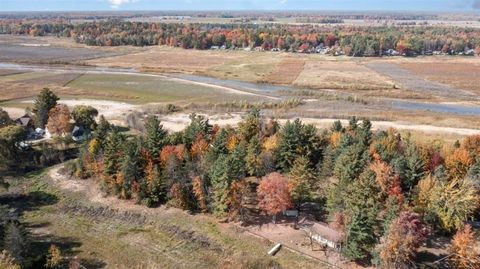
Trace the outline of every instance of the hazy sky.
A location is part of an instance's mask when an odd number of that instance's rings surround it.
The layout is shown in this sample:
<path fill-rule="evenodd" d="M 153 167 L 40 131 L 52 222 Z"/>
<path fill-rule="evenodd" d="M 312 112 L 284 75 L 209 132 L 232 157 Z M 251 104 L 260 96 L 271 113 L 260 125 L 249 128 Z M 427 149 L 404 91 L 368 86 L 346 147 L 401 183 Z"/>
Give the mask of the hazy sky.
<path fill-rule="evenodd" d="M 480 0 L 0 0 L 0 11 L 45 11 L 50 10 L 54 11 L 93 10 L 390 10 L 399 11 L 403 10 L 426 11 L 480 11 Z"/>

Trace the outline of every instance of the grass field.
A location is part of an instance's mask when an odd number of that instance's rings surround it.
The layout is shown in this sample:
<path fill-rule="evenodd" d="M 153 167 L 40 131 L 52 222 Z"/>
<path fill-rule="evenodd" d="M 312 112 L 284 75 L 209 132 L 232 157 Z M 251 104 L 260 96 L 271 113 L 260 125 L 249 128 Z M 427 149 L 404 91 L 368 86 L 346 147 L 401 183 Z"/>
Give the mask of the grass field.
<path fill-rule="evenodd" d="M 39 252 L 45 251 L 51 244 L 56 244 L 61 248 L 63 255 L 67 257 L 78 256 L 86 268 L 259 268 L 272 268 L 275 264 L 285 268 L 322 268 L 318 263 L 283 249 L 276 257 L 270 257 L 265 253 L 272 247 L 272 243 L 255 238 L 230 225 L 220 224 L 210 216 L 189 214 L 180 210 L 163 208 L 149 209 L 112 198 L 115 204 L 110 206 L 94 201 L 83 192 L 68 191 L 49 177 L 48 172 L 33 174 L 17 180 L 10 188 L 9 195 L 18 195 L 22 199 L 8 199 L 10 206 L 18 209 L 32 234 L 34 251 Z"/>
<path fill-rule="evenodd" d="M 28 73 L 16 74 L 0 76 L 0 101 L 14 101 L 18 99 L 33 98 L 43 87 L 48 87 L 55 91 L 61 98 L 77 98 L 98 99 L 118 101 L 140 104 L 158 102 L 180 102 L 184 103 L 195 102 L 221 102 L 239 100 L 262 101 L 262 97 L 232 92 L 219 88 L 196 84 L 165 78 L 146 75 L 144 76 L 124 74 L 88 74 L 66 73 L 36 72 L 30 72 Z"/>

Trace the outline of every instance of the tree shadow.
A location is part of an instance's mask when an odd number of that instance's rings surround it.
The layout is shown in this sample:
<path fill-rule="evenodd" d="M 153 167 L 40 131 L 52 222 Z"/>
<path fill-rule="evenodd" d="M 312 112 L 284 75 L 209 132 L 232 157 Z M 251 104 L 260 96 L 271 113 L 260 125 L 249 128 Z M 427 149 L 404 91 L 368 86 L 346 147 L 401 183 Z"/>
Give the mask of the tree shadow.
<path fill-rule="evenodd" d="M 31 235 L 30 251 L 31 261 L 29 268 L 43 268 L 46 263 L 46 256 L 51 245 L 54 245 L 59 248 L 64 259 L 61 268 L 68 268 L 68 262 L 80 253 L 79 249 L 82 245 L 81 241 L 71 237 L 61 237 L 46 233 L 36 233 Z M 104 268 L 107 264 L 98 259 L 80 259 L 79 262 L 85 268 Z M 50 226 L 50 222 L 44 222 L 42 223 L 38 223 L 27 225 L 27 228 L 41 230 Z"/>
<path fill-rule="evenodd" d="M 37 210 L 41 207 L 51 205 L 58 203 L 58 197 L 52 194 L 42 191 L 34 191 L 27 194 L 10 193 L 6 194 L 0 195 L 0 204 L 5 205 L 14 210 L 17 215 L 20 216 L 25 212 Z"/>

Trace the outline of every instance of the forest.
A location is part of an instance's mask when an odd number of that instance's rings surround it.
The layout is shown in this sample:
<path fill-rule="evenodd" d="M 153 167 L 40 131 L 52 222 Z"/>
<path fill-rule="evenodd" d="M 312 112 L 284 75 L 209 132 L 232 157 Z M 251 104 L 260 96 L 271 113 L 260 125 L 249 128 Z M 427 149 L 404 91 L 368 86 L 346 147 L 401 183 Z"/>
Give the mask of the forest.
<path fill-rule="evenodd" d="M 0 23 L 0 34 L 41 36 L 50 35 L 74 38 L 76 42 L 92 46 L 121 46 L 125 45 L 140 46 L 166 45 L 188 49 L 207 49 L 224 46 L 228 49 L 249 48 L 261 47 L 262 50 L 281 50 L 293 52 L 315 52 L 317 48 L 328 47 L 332 55 L 365 56 L 384 56 L 388 50 L 395 50 L 401 55 L 409 56 L 420 55 L 430 55 L 434 52 L 446 54 L 480 54 L 480 30 L 473 28 L 463 28 L 444 26 L 430 26 L 426 25 L 416 26 L 403 25 L 397 26 L 375 26 L 324 25 L 255 24 L 167 23 L 153 23 L 124 21 L 117 19 L 73 24 L 61 21 L 36 23 L 27 21 L 8 19 L 2 19 Z M 320 18 L 338 24 L 341 20 Z M 318 18 L 307 18 L 307 20 L 317 20 Z"/>
<path fill-rule="evenodd" d="M 391 128 L 386 131 L 372 131 L 370 120 L 351 118 L 345 127 L 338 120 L 328 129 L 320 130 L 297 119 L 281 125 L 274 119 L 265 119 L 259 109 L 252 109 L 236 127 L 221 127 L 210 124 L 208 118 L 191 113 L 189 126 L 178 132 L 168 132 L 156 116 L 145 117 L 143 133 L 131 133 L 111 124 L 102 116 L 96 121 L 97 111 L 94 107 L 76 106 L 71 113 L 68 107 L 57 103 L 58 97 L 46 88 L 36 99 L 33 111 L 36 126 L 46 126 L 58 143 L 65 143 L 74 123 L 92 131 L 90 138 L 78 146 L 78 158 L 66 162 L 66 170 L 77 179 L 94 179 L 105 193 L 123 199 L 129 199 L 148 207 L 157 207 L 164 204 L 191 212 L 211 214 L 225 221 L 240 221 L 248 223 L 250 215 L 244 198 L 254 196 L 261 214 L 273 218 L 288 209 L 302 210 L 306 204 L 320 205 L 322 209 L 314 213 L 316 218 L 329 224 L 344 235 L 343 256 L 352 261 L 388 268 L 410 268 L 414 265 L 418 248 L 429 238 L 440 235 L 452 237 L 449 260 L 453 268 L 479 268 L 480 256 L 475 247 L 477 242 L 469 222 L 479 220 L 480 188 L 480 136 L 470 136 L 453 144 L 440 141 L 420 142 Z M 2 162 L 6 171 L 16 169 L 20 157 L 18 145 L 25 137 L 23 129 L 15 125 L 6 112 L 0 109 L 0 160 L 18 160 L 14 162 Z M 6 249 L 18 261 L 24 261 L 21 238 L 24 231 L 17 220 L 9 220 L 8 213 L 2 212 L 0 248 Z M 52 249 L 49 258 L 57 250 Z"/>

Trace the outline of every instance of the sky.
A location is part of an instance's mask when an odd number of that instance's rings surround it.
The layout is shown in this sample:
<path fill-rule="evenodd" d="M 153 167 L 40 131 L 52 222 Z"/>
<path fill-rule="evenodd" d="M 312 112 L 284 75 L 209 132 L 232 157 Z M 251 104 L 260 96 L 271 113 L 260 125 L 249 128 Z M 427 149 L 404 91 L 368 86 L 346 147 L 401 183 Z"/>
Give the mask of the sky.
<path fill-rule="evenodd" d="M 350 10 L 369 10 L 414 11 L 475 11 L 480 12 L 480 0 L 0 0 L 0 11 L 85 11 L 126 10 Z"/>

